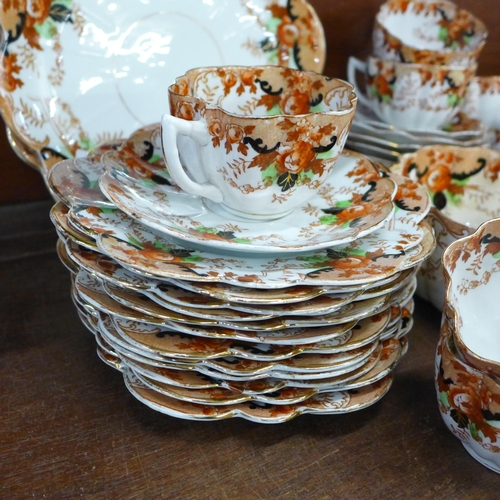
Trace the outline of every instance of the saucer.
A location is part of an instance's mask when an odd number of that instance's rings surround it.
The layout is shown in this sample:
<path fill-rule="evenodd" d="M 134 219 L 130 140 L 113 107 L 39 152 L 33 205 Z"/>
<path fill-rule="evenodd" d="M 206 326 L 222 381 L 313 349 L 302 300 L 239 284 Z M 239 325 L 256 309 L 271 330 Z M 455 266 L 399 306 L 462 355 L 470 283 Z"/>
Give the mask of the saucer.
<path fill-rule="evenodd" d="M 376 232 L 343 246 L 307 252 L 298 256 L 262 256 L 250 257 L 242 253 L 237 256 L 218 254 L 200 250 L 192 250 L 175 244 L 167 237 L 147 228 L 118 210 L 103 209 L 96 207 L 81 207 L 70 211 L 71 218 L 77 222 L 80 228 L 93 231 L 100 251 L 137 273 L 152 277 L 196 281 L 220 282 L 255 288 L 282 288 L 297 284 L 337 286 L 356 285 L 373 282 L 385 278 L 414 265 L 421 261 L 434 246 L 434 240 L 430 227 L 423 221 L 417 225 L 423 236 L 417 245 L 403 240 L 399 231 L 384 230 L 383 237 Z"/>
<path fill-rule="evenodd" d="M 126 369 L 124 373 L 125 385 L 134 397 L 156 411 L 180 418 L 192 420 L 218 420 L 237 417 L 260 423 L 277 423 L 284 422 L 305 413 L 320 414 L 341 414 L 359 410 L 373 404 L 383 397 L 389 389 L 393 379 L 389 376 L 374 384 L 366 386 L 352 393 L 343 390 L 322 393 L 312 397 L 301 403 L 286 405 L 268 405 L 256 402 L 248 402 L 224 406 L 215 406 L 192 403 L 178 400 L 157 392 L 144 385 L 131 371 Z"/>
<path fill-rule="evenodd" d="M 270 290 L 251 289 L 220 283 L 199 283 L 176 280 L 160 280 L 143 276 L 127 269 L 109 257 L 98 252 L 85 248 L 68 241 L 65 246 L 65 253 L 70 260 L 67 267 L 76 268 L 75 275 L 81 268 L 103 280 L 125 288 L 153 295 L 171 302 L 208 309 L 226 307 L 253 312 L 274 310 L 285 311 L 294 309 L 301 314 L 320 312 L 339 296 L 350 295 L 352 301 L 357 297 L 370 298 L 395 291 L 406 285 L 414 276 L 416 269 L 411 268 L 378 281 L 373 284 L 348 287 L 320 287 L 294 286 L 282 289 Z"/>
<path fill-rule="evenodd" d="M 380 178 L 377 170 L 369 160 L 356 153 L 344 152 L 338 159 L 330 177 L 311 199 L 295 209 L 287 216 L 271 221 L 252 221 L 232 215 L 216 204 L 207 205 L 201 197 L 156 188 L 150 179 L 147 184 L 124 175 L 118 170 L 107 171 L 100 179 L 100 188 L 111 202 L 126 213 L 151 228 L 190 244 L 195 244 L 220 250 L 246 251 L 267 253 L 302 252 L 347 243 L 374 231 L 379 228 L 392 216 L 393 210 L 392 200 L 396 192 L 394 183 L 389 178 Z"/>
<path fill-rule="evenodd" d="M 361 347 L 373 341 L 381 335 L 387 325 L 390 313 L 387 311 L 358 322 L 353 329 L 328 340 L 297 345 L 283 345 L 245 342 L 232 339 L 212 338 L 193 336 L 147 323 L 121 319 L 109 316 L 115 330 L 129 345 L 134 346 L 149 356 L 157 356 L 161 359 L 164 355 L 173 358 L 197 360 L 231 356 L 243 359 L 248 359 L 260 361 L 281 360 L 303 353 L 329 354 L 348 351 Z"/>
<path fill-rule="evenodd" d="M 282 289 L 257 289 L 247 288 L 221 283 L 200 283 L 177 280 L 163 280 L 145 276 L 124 267 L 119 263 L 106 255 L 96 251 L 85 248 L 72 241 L 67 241 L 66 246 L 66 251 L 70 259 L 80 268 L 84 269 L 102 279 L 110 281 L 120 286 L 134 290 L 141 291 L 160 292 L 163 287 L 171 284 L 176 287 L 187 292 L 195 293 L 205 299 L 204 304 L 209 307 L 223 303 L 228 303 L 259 306 L 272 304 L 278 307 L 282 305 L 308 301 L 329 292 L 344 292 L 344 287 L 310 286 L 292 286 Z M 357 293 L 363 290 L 368 285 L 359 285 L 345 290 L 345 293 Z M 391 281 L 398 278 L 398 273 L 383 281 Z"/>
<path fill-rule="evenodd" d="M 158 82 L 165 82 L 165 86 L 192 67 L 229 64 L 250 65 L 269 64 L 301 68 L 321 73 L 325 58 L 325 43 L 322 25 L 312 7 L 304 0 L 277 0 L 270 4 L 267 0 L 216 3 L 199 0 L 188 2 L 142 2 L 122 3 L 109 0 L 84 0 L 78 3 L 60 2 L 55 9 L 23 6 L 9 11 L 2 19 L 5 31 L 17 34 L 9 37 L 4 60 L 4 76 L 12 84 L 8 90 L 2 89 L 2 111 L 5 122 L 27 147 L 40 155 L 46 172 L 60 159 L 82 156 L 102 141 L 126 136 L 142 125 L 154 122 L 168 107 L 167 94 Z"/>
<path fill-rule="evenodd" d="M 100 280 L 90 275 L 84 271 L 80 271 L 75 277 L 75 287 L 81 297 L 94 308 L 107 314 L 117 315 L 126 318 L 170 327 L 187 332 L 195 332 L 197 327 L 215 327 L 245 331 L 273 331 L 294 328 L 300 328 L 323 327 L 329 325 L 346 324 L 375 314 L 382 311 L 389 306 L 393 298 L 392 294 L 351 303 L 332 314 L 315 316 L 265 316 L 261 319 L 254 315 L 250 321 L 240 318 L 210 319 L 193 316 L 164 308 L 143 296 L 126 291 L 117 287 L 112 290 L 103 286 Z"/>

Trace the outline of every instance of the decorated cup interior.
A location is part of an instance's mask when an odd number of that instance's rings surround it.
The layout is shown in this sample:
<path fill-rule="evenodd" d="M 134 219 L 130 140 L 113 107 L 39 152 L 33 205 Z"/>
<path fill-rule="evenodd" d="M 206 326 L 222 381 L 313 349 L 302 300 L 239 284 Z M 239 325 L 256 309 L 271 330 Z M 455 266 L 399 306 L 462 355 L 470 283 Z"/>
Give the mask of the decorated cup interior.
<path fill-rule="evenodd" d="M 437 51 L 468 52 L 482 45 L 487 35 L 487 31 L 483 23 L 466 10 L 458 8 L 454 3 L 444 1 L 390 0 L 382 5 L 376 18 L 377 22 L 387 30 L 389 34 L 397 38 L 403 44 L 418 49 Z"/>
<path fill-rule="evenodd" d="M 455 146 L 428 146 L 420 149 L 416 152 L 405 156 L 397 169 L 426 187 L 436 208 L 449 219 L 470 228 L 474 229 L 487 220 L 493 218 L 500 217 L 500 152 L 492 149 L 477 147 L 468 148 Z"/>
<path fill-rule="evenodd" d="M 480 370 L 500 376 L 500 335 L 498 331 L 500 320 L 500 309 L 497 304 L 500 291 L 500 219 L 493 219 L 481 225 L 479 229 L 471 235 L 453 242 L 443 253 L 443 265 L 446 287 L 446 306 L 451 311 L 453 332 L 457 347 L 468 363 Z"/>
<path fill-rule="evenodd" d="M 177 79 L 169 89 L 170 93 L 193 98 L 199 102 L 193 103 L 194 109 L 185 100 L 184 109 L 180 109 L 176 115 L 186 119 L 194 119 L 198 107 L 204 105 L 216 105 L 229 114 L 260 117 L 280 115 L 298 115 L 319 112 L 348 112 L 352 110 L 354 95 L 350 84 L 341 80 L 329 78 L 315 73 L 270 66 L 244 67 L 231 66 L 193 69 Z"/>

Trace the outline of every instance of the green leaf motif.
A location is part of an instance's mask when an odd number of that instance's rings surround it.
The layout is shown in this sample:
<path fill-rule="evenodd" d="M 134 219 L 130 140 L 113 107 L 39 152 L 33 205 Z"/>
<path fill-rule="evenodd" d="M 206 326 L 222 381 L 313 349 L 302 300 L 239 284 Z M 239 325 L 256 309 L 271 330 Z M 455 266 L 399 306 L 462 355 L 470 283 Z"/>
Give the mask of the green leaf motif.
<path fill-rule="evenodd" d="M 459 99 L 457 95 L 452 93 L 453 94 L 449 94 L 447 100 L 448 105 L 453 108 L 454 107 L 458 105 L 459 101 Z"/>
<path fill-rule="evenodd" d="M 203 261 L 203 257 L 202 257 L 198 255 L 190 255 L 190 256 L 182 258 L 182 261 L 185 262 L 194 262 L 194 263 Z"/>
<path fill-rule="evenodd" d="M 282 111 L 279 105 L 279 103 L 276 103 L 272 108 L 266 111 L 266 115 L 269 116 L 274 116 L 282 114 Z"/>
<path fill-rule="evenodd" d="M 266 169 L 262 171 L 262 179 L 266 184 L 267 185 L 272 185 L 277 177 L 278 177 L 278 174 L 276 166 L 276 162 L 272 162 Z"/>
<path fill-rule="evenodd" d="M 448 202 L 453 205 L 457 207 L 461 205 L 462 199 L 462 195 L 457 193 L 452 193 L 448 191 L 444 191 Z"/>
<path fill-rule="evenodd" d="M 337 215 L 329 214 L 327 215 L 322 216 L 319 218 L 319 222 L 323 225 L 332 225 L 336 224 L 338 220 L 338 216 Z"/>
<path fill-rule="evenodd" d="M 155 240 L 154 245 L 154 247 L 158 249 L 167 252 L 165 253 L 170 253 L 171 251 L 171 247 L 168 245 L 157 240 Z"/>
<path fill-rule="evenodd" d="M 153 155 L 148 161 L 149 164 L 153 164 L 160 160 L 162 157 L 160 155 L 156 154 L 157 155 Z"/>
<path fill-rule="evenodd" d="M 475 423 L 470 422 L 469 425 L 469 430 L 473 439 L 477 441 L 481 441 L 481 439 L 478 433 L 478 431 Z"/>
<path fill-rule="evenodd" d="M 143 249 L 143 246 L 141 242 L 132 236 L 129 235 L 128 238 L 128 243 L 132 244 L 132 245 L 140 248 Z"/>
<path fill-rule="evenodd" d="M 82 149 L 86 151 L 89 151 L 95 148 L 95 142 L 93 141 L 88 137 L 84 137 L 79 141 L 79 145 L 81 148 Z"/>
<path fill-rule="evenodd" d="M 194 230 L 197 231 L 201 233 L 210 234 L 216 234 L 220 231 L 216 228 L 204 227 L 198 227 Z"/>
<path fill-rule="evenodd" d="M 443 391 L 439 393 L 439 398 L 441 402 L 446 408 L 450 408 L 450 404 L 449 400 L 448 395 L 445 391 Z"/>
<path fill-rule="evenodd" d="M 438 39 L 441 41 L 446 41 L 446 40 L 448 36 L 448 31 L 446 27 L 440 27 L 438 34 Z"/>

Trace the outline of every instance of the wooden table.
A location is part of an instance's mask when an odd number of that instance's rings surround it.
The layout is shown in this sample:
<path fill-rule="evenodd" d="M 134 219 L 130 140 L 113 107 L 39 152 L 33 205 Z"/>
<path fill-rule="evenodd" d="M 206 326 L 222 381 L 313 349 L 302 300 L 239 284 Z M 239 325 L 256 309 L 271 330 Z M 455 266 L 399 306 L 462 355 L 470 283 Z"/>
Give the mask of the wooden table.
<path fill-rule="evenodd" d="M 120 374 L 102 363 L 95 354 L 95 341 L 78 319 L 69 294 L 69 272 L 60 264 L 55 251 L 56 234 L 47 216 L 51 202 L 45 201 L 0 207 L 0 320 L 1 442 L 0 451 L 0 498 L 111 499 L 383 499 L 497 499 L 500 477 L 474 461 L 443 425 L 435 399 L 433 364 L 441 314 L 423 301 L 417 301 L 415 325 L 410 335 L 410 350 L 397 368 L 393 388 L 379 403 L 360 412 L 338 416 L 304 416 L 281 425 L 260 425 L 240 419 L 206 423 L 174 419 L 151 410 L 130 396 Z"/>

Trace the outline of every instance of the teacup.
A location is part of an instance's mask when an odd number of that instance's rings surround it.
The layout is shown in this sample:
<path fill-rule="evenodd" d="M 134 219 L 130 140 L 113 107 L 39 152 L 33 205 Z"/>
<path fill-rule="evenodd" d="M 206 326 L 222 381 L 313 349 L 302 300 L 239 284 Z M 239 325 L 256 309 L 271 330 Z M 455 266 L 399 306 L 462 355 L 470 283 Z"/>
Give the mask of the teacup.
<path fill-rule="evenodd" d="M 184 191 L 211 200 L 233 214 L 247 218 L 270 219 L 282 217 L 313 196 L 330 175 L 337 159 L 344 146 L 354 114 L 357 101 L 351 85 L 344 81 L 309 72 L 270 66 L 243 67 L 230 66 L 192 69 L 178 79 L 169 87 L 170 113 L 162 117 L 162 148 L 167 165 L 173 179 Z M 213 209 L 218 210 L 219 206 L 209 202 Z"/>
<path fill-rule="evenodd" d="M 492 140 L 496 143 L 495 148 L 500 144 L 500 76 L 478 76 L 473 79 L 468 88 L 463 108 L 463 111 L 469 116 L 480 120 L 486 126 L 491 129 L 494 135 Z"/>
<path fill-rule="evenodd" d="M 442 259 L 446 288 L 446 304 L 448 321 L 453 330 L 453 337 L 457 347 L 466 362 L 478 370 L 496 376 L 500 376 L 500 336 L 497 331 L 500 320 L 500 310 L 498 306 L 498 297 L 500 293 L 500 219 L 493 219 L 484 223 L 470 236 L 457 240 L 446 249 Z"/>
<path fill-rule="evenodd" d="M 478 226 L 487 220 L 500 216 L 500 151 L 478 147 L 438 146 L 438 145 L 422 147 L 417 152 L 404 155 L 391 170 L 406 176 L 424 186 L 430 194 L 433 205 L 427 217 L 434 229 L 437 245 L 429 259 L 423 263 L 419 271 L 417 294 L 435 305 L 438 309 L 442 309 L 445 296 L 445 286 L 443 281 L 441 260 L 444 250 L 452 243 L 458 239 L 472 234 Z"/>
<path fill-rule="evenodd" d="M 444 316 L 435 362 L 435 382 L 439 408 L 443 420 L 447 427 L 461 442 L 470 455 L 485 466 L 498 473 L 500 468 L 500 386 L 497 379 L 468 365 L 457 350 L 453 336 L 453 328 Z"/>
<path fill-rule="evenodd" d="M 375 20 L 372 40 L 374 55 L 383 59 L 403 62 L 425 64 L 440 64 L 466 67 L 474 64 L 484 46 L 487 35 L 487 31 L 483 23 L 467 11 L 448 1 L 411 1 L 390 0 L 381 6 Z"/>
<path fill-rule="evenodd" d="M 468 84 L 475 75 L 476 65 L 464 68 L 439 65 L 432 65 L 401 63 L 369 57 L 366 63 L 350 56 L 348 64 L 348 80 L 354 84 L 359 102 L 372 109 L 379 119 L 398 128 L 408 130 L 432 130 L 439 129 L 451 123 L 460 110 L 460 106 L 464 100 Z M 366 95 L 356 87 L 357 72 L 362 72 L 366 82 Z"/>

